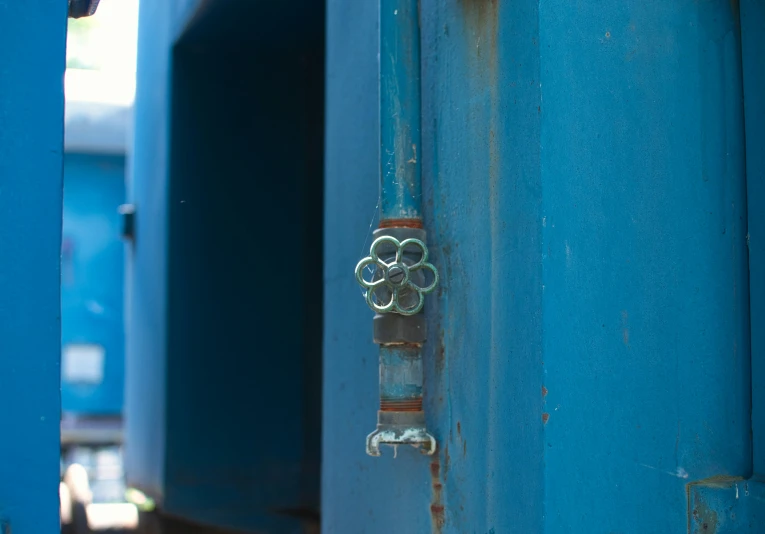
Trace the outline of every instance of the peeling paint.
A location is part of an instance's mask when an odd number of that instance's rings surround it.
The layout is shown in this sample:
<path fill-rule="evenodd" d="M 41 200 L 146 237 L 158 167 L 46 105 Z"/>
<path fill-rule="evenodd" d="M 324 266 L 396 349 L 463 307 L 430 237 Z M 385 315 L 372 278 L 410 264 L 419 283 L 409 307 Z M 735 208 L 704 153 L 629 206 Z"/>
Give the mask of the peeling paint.
<path fill-rule="evenodd" d="M 715 534 L 718 529 L 718 516 L 717 512 L 708 507 L 703 502 L 698 504 L 693 508 L 692 517 L 697 526 L 699 531 L 704 533 Z"/>

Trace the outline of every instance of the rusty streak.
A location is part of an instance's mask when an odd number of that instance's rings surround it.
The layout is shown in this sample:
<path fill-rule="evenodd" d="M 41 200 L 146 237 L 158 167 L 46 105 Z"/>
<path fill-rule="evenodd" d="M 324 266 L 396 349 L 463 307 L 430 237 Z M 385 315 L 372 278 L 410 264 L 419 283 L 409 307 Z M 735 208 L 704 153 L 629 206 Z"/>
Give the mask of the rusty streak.
<path fill-rule="evenodd" d="M 414 412 L 422 411 L 423 407 L 423 401 L 421 397 L 417 398 L 403 399 L 388 399 L 380 398 L 380 411 Z"/>
<path fill-rule="evenodd" d="M 423 228 L 423 223 L 421 219 L 385 219 L 380 221 L 379 228 L 414 228 L 418 229 Z"/>
<path fill-rule="evenodd" d="M 432 500 L 430 505 L 431 521 L 433 534 L 441 534 L 445 522 L 445 508 L 442 502 L 442 495 L 443 485 L 440 477 L 441 471 L 441 466 L 437 459 L 430 464 L 432 491 Z"/>

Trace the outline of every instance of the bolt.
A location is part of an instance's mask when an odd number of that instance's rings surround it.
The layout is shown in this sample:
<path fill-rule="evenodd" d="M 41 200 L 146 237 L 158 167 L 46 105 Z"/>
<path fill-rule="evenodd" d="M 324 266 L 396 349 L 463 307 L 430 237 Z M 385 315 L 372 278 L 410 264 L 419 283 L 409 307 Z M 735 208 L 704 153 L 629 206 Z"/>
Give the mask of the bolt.
<path fill-rule="evenodd" d="M 389 269 L 388 274 L 388 278 L 391 283 L 396 284 L 401 284 L 404 280 L 406 275 L 403 269 L 399 266 L 394 266 Z"/>

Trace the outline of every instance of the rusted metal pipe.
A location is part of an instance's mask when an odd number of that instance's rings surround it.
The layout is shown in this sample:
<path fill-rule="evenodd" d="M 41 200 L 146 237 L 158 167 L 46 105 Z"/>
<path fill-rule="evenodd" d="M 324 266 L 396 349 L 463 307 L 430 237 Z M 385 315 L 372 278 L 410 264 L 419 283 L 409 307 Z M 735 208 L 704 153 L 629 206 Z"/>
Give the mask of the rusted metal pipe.
<path fill-rule="evenodd" d="M 380 0 L 380 120 L 381 126 L 380 227 L 377 231 L 369 255 L 356 266 L 356 279 L 366 290 L 367 304 L 377 313 L 374 323 L 374 341 L 380 345 L 380 406 L 377 429 L 367 437 L 367 454 L 380 456 L 380 445 L 414 445 L 427 454 L 434 454 L 437 442 L 426 429 L 422 398 L 423 376 L 422 350 L 426 335 L 423 313 L 424 296 L 434 290 L 438 282 L 438 271 L 429 261 L 422 220 L 421 155 L 419 150 L 421 142 L 420 33 L 418 0 Z M 367 268 L 374 268 L 372 279 L 363 278 Z"/>
<path fill-rule="evenodd" d="M 420 67 L 420 34 L 418 0 L 380 0 L 380 111 L 381 145 L 380 163 L 381 167 L 381 227 L 386 227 L 389 220 L 419 221 L 421 228 L 421 90 Z M 395 226 L 408 226 L 406 223 Z"/>

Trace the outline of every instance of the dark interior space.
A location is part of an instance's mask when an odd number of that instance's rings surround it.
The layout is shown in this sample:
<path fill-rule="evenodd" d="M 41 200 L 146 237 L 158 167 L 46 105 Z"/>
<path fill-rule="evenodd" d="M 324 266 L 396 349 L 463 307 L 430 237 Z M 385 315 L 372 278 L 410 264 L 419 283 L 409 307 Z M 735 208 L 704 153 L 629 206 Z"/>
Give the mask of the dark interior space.
<path fill-rule="evenodd" d="M 222 0 L 202 5 L 173 52 L 170 156 L 167 369 L 167 426 L 165 475 L 168 487 L 162 509 L 166 517 L 183 517 L 201 525 L 222 525 L 232 529 L 255 532 L 312 532 L 318 525 L 320 487 L 323 183 L 324 2 L 307 2 L 303 5 Z"/>

